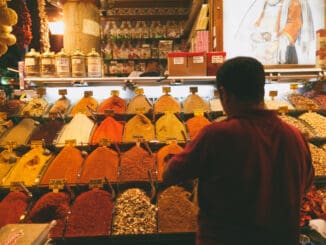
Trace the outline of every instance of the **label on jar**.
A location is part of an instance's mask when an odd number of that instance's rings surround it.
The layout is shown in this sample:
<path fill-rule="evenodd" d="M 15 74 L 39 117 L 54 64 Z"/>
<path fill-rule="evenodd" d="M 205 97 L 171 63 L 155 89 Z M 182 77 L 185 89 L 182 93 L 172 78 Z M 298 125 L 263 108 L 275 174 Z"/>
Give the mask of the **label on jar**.
<path fill-rule="evenodd" d="M 195 64 L 199 64 L 204 63 L 204 57 L 202 56 L 194 56 L 193 59 L 193 63 Z"/>
<path fill-rule="evenodd" d="M 215 64 L 218 63 L 223 63 L 224 59 L 224 57 L 223 56 L 219 56 L 215 55 L 217 56 L 212 56 L 211 59 L 211 63 Z"/>
<path fill-rule="evenodd" d="M 53 59 L 51 58 L 42 58 L 41 61 L 42 64 L 45 65 L 52 65 L 53 63 Z"/>
<path fill-rule="evenodd" d="M 174 57 L 173 60 L 173 64 L 177 65 L 181 65 L 185 63 L 184 61 L 184 57 Z"/>
<path fill-rule="evenodd" d="M 33 58 L 25 58 L 25 66 L 31 66 L 35 65 L 35 59 Z"/>
<path fill-rule="evenodd" d="M 103 180 L 101 179 L 90 179 L 89 184 L 89 189 L 99 189 L 103 187 Z"/>
<path fill-rule="evenodd" d="M 85 76 L 85 65 L 83 59 L 75 58 L 76 59 L 72 59 L 72 75 L 75 76 Z"/>
<path fill-rule="evenodd" d="M 88 75 L 91 76 L 101 76 L 101 58 L 99 57 L 88 57 L 87 60 Z"/>
<path fill-rule="evenodd" d="M 72 63 L 73 65 L 80 64 L 82 63 L 82 59 L 77 58 L 73 58 L 75 59 L 72 59 Z"/>
<path fill-rule="evenodd" d="M 69 73 L 70 69 L 69 64 L 69 58 L 61 57 L 57 58 L 56 59 L 56 65 L 58 74 L 63 73 Z"/>

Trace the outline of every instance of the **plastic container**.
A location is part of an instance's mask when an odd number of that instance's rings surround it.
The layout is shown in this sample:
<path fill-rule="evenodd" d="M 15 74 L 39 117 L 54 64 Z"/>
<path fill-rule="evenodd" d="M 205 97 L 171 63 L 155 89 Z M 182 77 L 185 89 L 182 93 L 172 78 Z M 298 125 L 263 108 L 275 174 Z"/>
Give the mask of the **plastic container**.
<path fill-rule="evenodd" d="M 220 68 L 224 61 L 226 56 L 226 52 L 208 52 L 207 55 L 207 75 L 210 76 L 215 76 L 219 68 Z"/>
<path fill-rule="evenodd" d="M 187 74 L 187 52 L 170 52 L 172 53 L 168 53 L 168 71 L 170 76 L 186 76 Z"/>

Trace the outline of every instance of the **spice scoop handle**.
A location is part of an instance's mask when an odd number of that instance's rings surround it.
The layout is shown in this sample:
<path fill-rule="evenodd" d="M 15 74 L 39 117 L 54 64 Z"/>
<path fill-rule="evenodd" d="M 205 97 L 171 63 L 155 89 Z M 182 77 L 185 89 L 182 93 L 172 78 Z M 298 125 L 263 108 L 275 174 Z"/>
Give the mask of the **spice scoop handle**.
<path fill-rule="evenodd" d="M 151 171 L 149 169 L 147 172 L 149 181 L 151 188 L 151 193 L 150 197 L 152 204 L 156 196 L 156 188 L 155 188 L 153 180 Z"/>
<path fill-rule="evenodd" d="M 111 192 L 111 196 L 112 200 L 115 200 L 116 194 L 116 193 L 112 185 L 107 176 L 104 177 L 105 181 L 109 187 L 109 188 Z"/>

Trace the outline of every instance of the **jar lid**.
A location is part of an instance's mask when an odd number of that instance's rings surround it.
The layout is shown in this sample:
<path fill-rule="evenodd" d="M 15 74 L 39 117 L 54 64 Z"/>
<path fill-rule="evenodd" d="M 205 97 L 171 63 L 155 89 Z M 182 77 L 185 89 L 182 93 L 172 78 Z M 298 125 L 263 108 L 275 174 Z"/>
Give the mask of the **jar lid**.
<path fill-rule="evenodd" d="M 36 49 L 33 48 L 29 51 L 31 52 L 26 53 L 25 56 L 26 57 L 37 57 L 35 56 L 39 57 L 40 55 L 40 53 L 34 50 Z"/>
<path fill-rule="evenodd" d="M 69 56 L 69 55 L 65 50 L 63 47 L 56 55 L 56 56 L 61 57 Z"/>
<path fill-rule="evenodd" d="M 100 56 L 98 52 L 97 53 L 94 47 L 93 49 L 92 47 L 91 52 L 90 52 L 86 55 L 89 57 L 99 57 Z"/>
<path fill-rule="evenodd" d="M 40 56 L 45 58 L 49 57 L 51 57 L 49 58 L 54 57 L 54 52 L 50 52 L 49 48 L 48 50 L 47 48 L 44 53 L 40 54 L 42 55 Z"/>
<path fill-rule="evenodd" d="M 76 50 L 73 54 L 73 56 L 84 56 L 84 54 L 80 49 L 76 49 Z"/>

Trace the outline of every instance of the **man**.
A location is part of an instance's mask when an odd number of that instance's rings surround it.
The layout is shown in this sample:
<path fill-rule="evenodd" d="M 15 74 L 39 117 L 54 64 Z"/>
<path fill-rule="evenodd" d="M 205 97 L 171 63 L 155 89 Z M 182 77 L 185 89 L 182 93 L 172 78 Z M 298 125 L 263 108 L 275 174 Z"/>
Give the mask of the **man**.
<path fill-rule="evenodd" d="M 246 57 L 236 57 L 225 62 L 217 73 L 216 83 L 221 96 L 221 103 L 228 117 L 225 121 L 213 123 L 203 128 L 195 139 L 188 144 L 183 152 L 171 158 L 166 164 L 163 180 L 169 184 L 176 184 L 186 180 L 198 178 L 199 228 L 197 235 L 197 244 L 208 245 L 212 244 L 235 245 L 243 244 L 258 245 L 299 245 L 299 220 L 301 199 L 312 183 L 314 174 L 310 152 L 306 141 L 299 131 L 281 120 L 274 111 L 264 110 L 264 87 L 265 77 L 263 65 L 254 58 Z"/>

